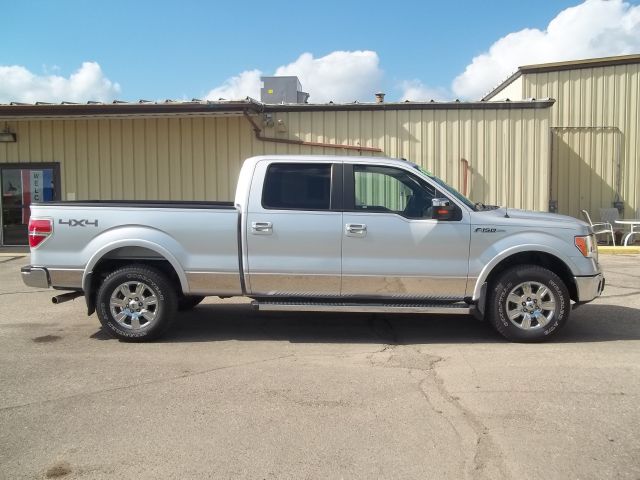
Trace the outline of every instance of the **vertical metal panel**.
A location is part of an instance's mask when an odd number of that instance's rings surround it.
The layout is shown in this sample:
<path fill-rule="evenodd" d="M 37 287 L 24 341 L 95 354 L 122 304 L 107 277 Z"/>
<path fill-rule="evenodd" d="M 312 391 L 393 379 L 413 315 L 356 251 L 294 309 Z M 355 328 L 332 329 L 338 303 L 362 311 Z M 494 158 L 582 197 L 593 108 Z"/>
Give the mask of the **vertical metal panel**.
<path fill-rule="evenodd" d="M 151 119 L 145 122 L 145 174 L 146 198 L 158 198 L 158 148 L 157 127 L 158 119 Z M 112 141 L 113 139 L 113 132 L 112 134 Z"/>
<path fill-rule="evenodd" d="M 553 159 L 553 194 L 561 212 L 579 217 L 581 208 L 588 210 L 598 219 L 600 208 L 611 208 L 617 194 L 624 203 L 624 216 L 630 218 L 640 218 L 640 181 L 638 174 L 640 167 L 640 64 L 632 64 L 553 72 L 524 74 L 524 96 L 538 98 L 549 97 L 557 99 L 551 110 L 551 127 L 566 127 L 554 132 Z M 621 163 L 620 186 L 618 193 L 616 166 L 618 155 Z"/>

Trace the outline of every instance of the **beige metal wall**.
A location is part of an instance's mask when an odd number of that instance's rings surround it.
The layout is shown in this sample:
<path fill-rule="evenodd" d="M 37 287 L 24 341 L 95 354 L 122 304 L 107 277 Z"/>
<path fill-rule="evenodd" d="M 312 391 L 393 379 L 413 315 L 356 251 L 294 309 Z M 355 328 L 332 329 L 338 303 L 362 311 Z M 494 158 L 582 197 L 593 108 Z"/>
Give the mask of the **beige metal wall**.
<path fill-rule="evenodd" d="M 523 77 L 519 76 L 504 88 L 498 92 L 489 99 L 492 101 L 500 101 L 509 100 L 514 101 L 521 100 L 525 98 L 523 94 Z"/>
<path fill-rule="evenodd" d="M 54 161 L 61 163 L 63 198 L 90 199 L 188 199 L 232 200 L 239 169 L 244 158 L 261 154 L 360 154 L 336 149 L 267 143 L 255 139 L 249 124 L 242 116 L 211 117 L 50 120 L 9 121 L 8 126 L 18 134 L 18 143 L 0 144 L 0 162 L 31 162 Z M 318 142 L 331 142 L 382 148 L 385 155 L 407 158 L 418 163 L 462 190 L 462 159 L 469 161 L 468 195 L 476 201 L 532 209 L 546 209 L 548 202 L 549 108 L 526 108 L 522 109 L 483 109 L 281 112 L 274 115 L 274 126 L 265 128 L 264 135 Z M 262 126 L 262 116 L 255 117 Z"/>
<path fill-rule="evenodd" d="M 581 209 L 588 209 L 597 219 L 601 207 L 611 207 L 617 192 L 624 202 L 624 216 L 628 218 L 640 218 L 640 74 L 640 63 L 623 65 L 539 73 L 524 73 L 523 78 L 523 97 L 543 98 L 547 97 L 556 98 L 556 103 L 551 109 L 551 127 L 562 127 L 552 129 L 553 200 L 557 200 L 560 212 L 578 216 Z M 620 162 L 619 187 L 617 171 L 618 157 Z"/>

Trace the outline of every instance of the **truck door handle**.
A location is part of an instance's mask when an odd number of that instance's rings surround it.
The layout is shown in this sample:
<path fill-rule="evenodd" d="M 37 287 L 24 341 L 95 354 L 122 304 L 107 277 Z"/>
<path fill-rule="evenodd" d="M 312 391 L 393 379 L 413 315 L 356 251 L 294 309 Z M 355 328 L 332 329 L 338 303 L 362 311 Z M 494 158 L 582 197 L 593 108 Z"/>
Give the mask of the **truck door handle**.
<path fill-rule="evenodd" d="M 367 228 L 366 224 L 345 224 L 345 232 L 347 236 L 358 237 L 362 237 L 366 236 Z"/>
<path fill-rule="evenodd" d="M 253 233 L 258 234 L 268 235 L 272 233 L 273 229 L 272 222 L 252 222 L 251 227 Z"/>

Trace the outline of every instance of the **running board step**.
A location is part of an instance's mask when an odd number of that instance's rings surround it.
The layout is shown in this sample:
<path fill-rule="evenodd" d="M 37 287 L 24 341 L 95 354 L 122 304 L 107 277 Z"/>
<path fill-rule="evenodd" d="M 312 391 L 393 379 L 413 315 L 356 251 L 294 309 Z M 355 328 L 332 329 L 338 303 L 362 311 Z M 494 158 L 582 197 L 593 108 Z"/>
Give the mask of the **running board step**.
<path fill-rule="evenodd" d="M 300 302 L 288 301 L 266 301 L 253 301 L 252 306 L 261 311 L 336 312 L 390 313 L 442 314 L 458 315 L 471 314 L 474 307 L 463 302 L 451 303 L 368 303 L 346 302 L 320 302 L 304 301 Z"/>

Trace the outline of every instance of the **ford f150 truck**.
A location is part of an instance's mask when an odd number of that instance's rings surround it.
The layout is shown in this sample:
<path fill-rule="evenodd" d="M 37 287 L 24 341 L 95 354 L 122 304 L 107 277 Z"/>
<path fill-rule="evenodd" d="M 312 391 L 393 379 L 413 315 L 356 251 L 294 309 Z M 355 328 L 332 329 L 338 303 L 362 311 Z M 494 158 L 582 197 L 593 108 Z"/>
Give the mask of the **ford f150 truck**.
<path fill-rule="evenodd" d="M 571 217 L 474 204 L 443 181 L 407 160 L 376 157 L 303 156 L 258 156 L 246 160 L 241 170 L 234 202 L 82 201 L 32 204 L 29 226 L 31 265 L 22 268 L 23 281 L 29 286 L 70 291 L 53 298 L 54 303 L 85 295 L 89 315 L 96 313 L 105 330 L 121 339 L 142 341 L 155 338 L 164 333 L 179 310 L 192 308 L 206 296 L 248 296 L 258 310 L 461 314 L 472 313 L 487 320 L 500 334 L 513 341 L 540 341 L 551 337 L 567 322 L 571 308 L 600 296 L 605 282 L 599 265 L 595 236 L 588 225 Z"/>

